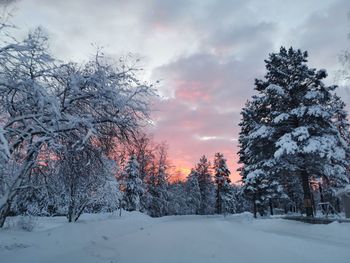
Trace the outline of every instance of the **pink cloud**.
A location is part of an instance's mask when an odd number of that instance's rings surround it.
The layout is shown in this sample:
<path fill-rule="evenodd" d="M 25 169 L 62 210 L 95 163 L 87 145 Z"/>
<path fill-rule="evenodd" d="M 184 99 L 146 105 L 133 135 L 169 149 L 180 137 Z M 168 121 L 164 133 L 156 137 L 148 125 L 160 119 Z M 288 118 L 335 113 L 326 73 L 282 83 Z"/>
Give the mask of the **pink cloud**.
<path fill-rule="evenodd" d="M 175 85 L 176 93 L 175 91 L 176 98 L 180 99 L 180 100 L 193 102 L 204 101 L 210 101 L 211 97 L 209 93 L 204 89 L 203 85 L 204 84 L 199 81 L 178 81 Z"/>

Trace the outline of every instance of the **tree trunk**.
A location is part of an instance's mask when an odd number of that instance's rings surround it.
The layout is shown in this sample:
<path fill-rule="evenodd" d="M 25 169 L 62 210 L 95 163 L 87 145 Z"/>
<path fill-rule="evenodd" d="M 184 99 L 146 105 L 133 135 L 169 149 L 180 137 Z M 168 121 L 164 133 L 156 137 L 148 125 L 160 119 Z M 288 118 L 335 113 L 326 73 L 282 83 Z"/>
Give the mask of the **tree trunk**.
<path fill-rule="evenodd" d="M 34 160 L 36 159 L 38 153 L 34 151 L 31 151 L 28 156 L 23 165 L 23 167 L 16 178 L 13 183 L 2 198 L 3 202 L 0 207 L 0 228 L 2 228 L 5 222 L 7 216 L 8 216 L 11 209 L 11 206 L 14 199 L 17 195 L 19 191 L 20 187 L 22 187 L 23 181 L 26 176 L 31 170 L 34 164 Z"/>
<path fill-rule="evenodd" d="M 1 206 L 0 215 L 0 227 L 1 229 L 4 225 L 6 219 L 9 214 L 11 206 L 9 202 L 6 202 L 2 208 Z"/>
<path fill-rule="evenodd" d="M 90 200 L 86 200 L 83 202 L 82 203 L 77 213 L 75 213 L 74 223 L 75 222 L 79 219 L 79 218 L 83 212 L 86 206 L 88 205 L 89 201 Z"/>
<path fill-rule="evenodd" d="M 273 204 L 271 199 L 269 199 L 270 215 L 271 215 L 275 214 L 273 212 Z"/>
<path fill-rule="evenodd" d="M 216 203 L 217 207 L 217 213 L 220 214 L 222 213 L 221 195 L 220 197 L 221 188 L 219 184 L 217 188 L 216 198 L 217 204 Z"/>
<path fill-rule="evenodd" d="M 67 218 L 68 216 L 68 222 L 71 222 L 69 223 L 73 222 L 73 218 L 75 217 L 75 204 L 74 200 L 70 200 L 70 202 L 68 208 L 68 213 Z"/>
<path fill-rule="evenodd" d="M 253 210 L 254 218 L 257 218 L 257 206 L 255 200 L 256 202 L 255 198 L 256 199 L 254 195 L 253 200 Z"/>
<path fill-rule="evenodd" d="M 288 212 L 288 207 L 286 203 L 284 206 L 284 213 L 287 214 Z"/>
<path fill-rule="evenodd" d="M 301 179 L 303 188 L 304 196 L 304 207 L 306 214 L 306 216 L 310 217 L 314 217 L 313 216 L 312 197 L 311 192 L 309 181 L 309 177 L 306 171 L 305 170 L 301 172 Z"/>
<path fill-rule="evenodd" d="M 337 196 L 336 199 L 336 211 L 339 213 L 341 213 L 340 202 L 340 200 Z"/>
<path fill-rule="evenodd" d="M 325 201 L 323 193 L 323 190 L 321 182 L 318 183 L 320 195 L 320 202 L 322 203 L 326 202 Z M 326 206 L 322 204 L 322 211 L 324 214 L 325 209 L 326 211 Z"/>

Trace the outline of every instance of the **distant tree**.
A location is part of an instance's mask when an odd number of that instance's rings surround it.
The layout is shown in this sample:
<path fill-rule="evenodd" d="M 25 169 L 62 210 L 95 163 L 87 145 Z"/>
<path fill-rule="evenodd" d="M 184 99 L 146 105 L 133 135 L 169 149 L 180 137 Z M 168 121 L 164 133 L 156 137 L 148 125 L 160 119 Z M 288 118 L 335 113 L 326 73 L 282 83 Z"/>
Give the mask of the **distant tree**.
<path fill-rule="evenodd" d="M 167 171 L 168 167 L 167 154 L 167 145 L 165 143 L 158 145 L 157 150 L 158 160 L 153 164 L 153 168 L 150 172 L 150 176 L 147 176 L 146 181 L 147 190 L 149 197 L 147 208 L 149 214 L 154 217 L 158 217 L 163 216 L 168 214 L 168 179 Z"/>
<path fill-rule="evenodd" d="M 188 176 L 185 187 L 186 193 L 186 201 L 188 208 L 188 213 L 191 214 L 199 214 L 200 212 L 201 198 L 201 194 L 199 185 L 198 180 L 198 175 L 197 175 L 195 170 L 193 168 Z"/>
<path fill-rule="evenodd" d="M 246 211 L 250 211 L 252 210 L 251 205 L 252 203 L 246 198 L 244 194 L 242 185 L 231 185 L 235 201 L 235 212 L 237 213 L 241 213 Z"/>
<path fill-rule="evenodd" d="M 206 156 L 203 155 L 200 159 L 198 164 L 196 165 L 195 170 L 201 194 L 200 214 L 210 214 L 214 213 L 215 209 L 215 188 L 210 171 L 210 163 L 207 159 Z"/>
<path fill-rule="evenodd" d="M 177 181 L 169 184 L 168 193 L 168 198 L 169 196 L 168 203 L 168 211 L 169 215 L 181 215 L 188 214 L 187 197 L 187 193 L 185 190 L 185 183 L 181 181 Z"/>
<path fill-rule="evenodd" d="M 229 197 L 232 196 L 232 192 L 230 188 L 230 185 L 231 181 L 229 177 L 230 176 L 230 172 L 226 164 L 226 158 L 225 160 L 223 154 L 219 153 L 215 154 L 214 164 L 213 169 L 214 167 L 214 177 L 216 188 L 216 212 L 219 214 L 223 213 L 223 207 L 225 208 L 224 210 L 228 210 L 227 207 L 228 206 L 227 202 L 233 199 Z M 225 204 L 223 204 L 223 199 L 225 202 Z"/>
<path fill-rule="evenodd" d="M 153 217 L 158 217 L 162 216 L 167 215 L 168 207 L 168 193 L 166 177 L 165 172 L 165 167 L 158 167 L 160 168 L 150 175 L 147 185 L 147 192 L 149 197 L 147 208 L 148 213 Z"/>
<path fill-rule="evenodd" d="M 125 181 L 124 198 L 125 210 L 130 211 L 140 211 L 141 207 L 141 198 L 145 191 L 144 185 L 140 177 L 139 165 L 136 159 L 136 156 L 132 155 L 128 162 L 126 167 L 125 170 Z"/>
<path fill-rule="evenodd" d="M 237 208 L 238 204 L 235 193 L 233 185 L 232 185 L 227 181 L 225 181 L 222 187 L 221 192 L 221 213 L 225 215 L 228 214 L 232 214 L 237 212 Z"/>
<path fill-rule="evenodd" d="M 115 206 L 118 206 L 118 189 L 116 184 L 113 190 L 113 187 L 112 181 L 117 181 L 113 177 L 113 169 L 108 165 L 101 152 L 101 150 L 96 148 L 91 145 L 86 145 L 76 150 L 73 143 L 69 145 L 60 153 L 57 165 L 59 172 L 60 181 L 64 186 L 63 191 L 59 194 L 65 195 L 68 206 L 67 216 L 69 222 L 75 222 L 85 210 L 86 208 L 101 205 L 106 202 L 112 197 L 116 203 Z M 107 190 L 113 191 L 108 193 Z"/>

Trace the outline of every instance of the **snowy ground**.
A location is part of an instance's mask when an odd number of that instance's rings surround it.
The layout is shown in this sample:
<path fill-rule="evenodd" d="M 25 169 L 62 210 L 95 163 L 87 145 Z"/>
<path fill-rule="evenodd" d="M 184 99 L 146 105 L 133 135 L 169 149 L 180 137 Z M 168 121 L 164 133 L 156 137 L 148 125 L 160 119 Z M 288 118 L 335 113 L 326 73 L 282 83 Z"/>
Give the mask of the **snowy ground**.
<path fill-rule="evenodd" d="M 217 216 L 177 216 L 154 219 L 138 213 L 127 213 L 120 218 L 116 215 L 111 214 L 95 215 L 83 215 L 79 223 L 71 224 L 66 223 L 65 218 L 38 218 L 33 232 L 26 232 L 22 230 L 14 230 L 16 223 L 10 222 L 10 228 L 0 230 L 0 263 L 30 262 L 37 263 L 44 262 L 77 263 L 82 262 L 86 263 L 95 262 L 121 263 L 126 262 L 135 263 L 139 262 L 146 263 L 182 263 L 230 262 L 241 263 L 257 262 L 261 263 L 318 262 L 350 263 L 350 223 L 333 223 L 329 225 L 312 225 L 280 219 L 265 219 L 253 220 L 250 214 L 243 214 L 224 218 Z"/>

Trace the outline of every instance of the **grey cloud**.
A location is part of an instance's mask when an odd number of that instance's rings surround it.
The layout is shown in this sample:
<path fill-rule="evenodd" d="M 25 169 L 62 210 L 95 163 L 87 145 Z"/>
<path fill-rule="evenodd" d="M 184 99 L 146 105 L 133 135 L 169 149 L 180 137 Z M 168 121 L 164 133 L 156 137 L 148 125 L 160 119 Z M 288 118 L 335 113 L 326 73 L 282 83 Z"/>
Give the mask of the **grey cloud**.
<path fill-rule="evenodd" d="M 264 60 L 270 52 L 277 51 L 280 45 L 291 46 L 308 50 L 311 64 L 318 67 L 337 68 L 337 56 L 341 50 L 350 46 L 346 37 L 350 31 L 350 23 L 346 16 L 350 9 L 350 2 L 346 0 L 321 1 L 273 0 L 229 0 L 225 1 L 209 0 L 174 1 L 170 0 L 147 0 L 143 1 L 107 0 L 103 1 L 91 0 L 58 1 L 36 0 L 25 0 L 17 3 L 19 9 L 14 18 L 18 26 L 24 29 L 38 25 L 44 25 L 52 36 L 52 47 L 59 57 L 78 60 L 86 59 L 92 50 L 90 43 L 106 46 L 109 52 L 117 55 L 130 51 L 146 56 L 151 66 L 148 70 L 153 79 L 161 79 L 163 93 L 172 94 L 171 99 L 159 103 L 154 116 L 160 119 L 153 130 L 156 134 L 156 138 L 169 140 L 170 148 L 174 157 L 184 157 L 194 163 L 202 153 L 210 154 L 218 150 L 232 153 L 231 158 L 236 158 L 234 148 L 237 143 L 223 140 L 203 141 L 196 139 L 194 135 L 205 136 L 237 137 L 238 132 L 239 112 L 244 103 L 253 93 L 254 78 L 264 75 Z"/>
<path fill-rule="evenodd" d="M 16 2 L 18 0 L 0 0 L 0 5 L 5 6 L 7 6 Z"/>

